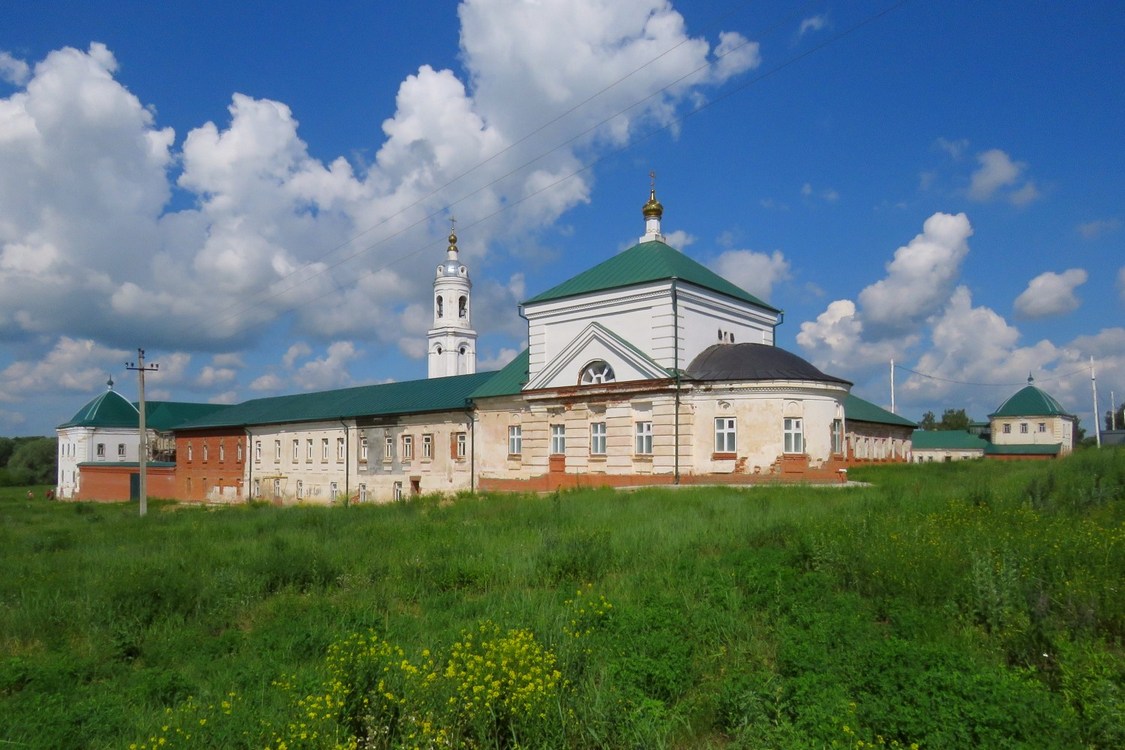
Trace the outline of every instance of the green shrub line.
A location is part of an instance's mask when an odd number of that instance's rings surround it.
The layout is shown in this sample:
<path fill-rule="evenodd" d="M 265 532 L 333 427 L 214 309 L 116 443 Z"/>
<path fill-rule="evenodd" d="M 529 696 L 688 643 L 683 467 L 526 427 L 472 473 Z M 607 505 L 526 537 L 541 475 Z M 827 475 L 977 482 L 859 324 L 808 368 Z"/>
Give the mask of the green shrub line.
<path fill-rule="evenodd" d="M 210 508 L 155 502 L 144 519 L 133 505 L 46 502 L 41 487 L 0 489 L 0 746 L 39 748 L 1102 748 L 1125 745 L 1125 450 L 1085 450 L 1059 461 L 871 466 L 849 472 L 864 487 L 691 487 L 634 491 L 586 490 L 545 495 L 471 495 L 346 508 L 246 506 Z"/>

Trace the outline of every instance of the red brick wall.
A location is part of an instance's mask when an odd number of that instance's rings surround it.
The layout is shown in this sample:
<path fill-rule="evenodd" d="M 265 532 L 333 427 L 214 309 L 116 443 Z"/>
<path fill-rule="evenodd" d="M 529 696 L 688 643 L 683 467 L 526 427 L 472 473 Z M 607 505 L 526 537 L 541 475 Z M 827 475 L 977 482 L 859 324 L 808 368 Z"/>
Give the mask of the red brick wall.
<path fill-rule="evenodd" d="M 176 498 L 183 501 L 203 502 L 208 500 L 208 492 L 214 488 L 222 488 L 229 494 L 224 497 L 240 502 L 246 500 L 243 484 L 244 471 L 249 449 L 244 432 L 240 429 L 225 429 L 205 432 L 176 433 Z"/>
<path fill-rule="evenodd" d="M 85 501 L 128 501 L 130 497 L 130 476 L 140 472 L 137 466 L 91 466 L 80 466 L 80 493 L 73 499 Z M 151 498 L 175 499 L 175 469 L 171 467 L 150 467 L 146 470 L 146 494 Z"/>

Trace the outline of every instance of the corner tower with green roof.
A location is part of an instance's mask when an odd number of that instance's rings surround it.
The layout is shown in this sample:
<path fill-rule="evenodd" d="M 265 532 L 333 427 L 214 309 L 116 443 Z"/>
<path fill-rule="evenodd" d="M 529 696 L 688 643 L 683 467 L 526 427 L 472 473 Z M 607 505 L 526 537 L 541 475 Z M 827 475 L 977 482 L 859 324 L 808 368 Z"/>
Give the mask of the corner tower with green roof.
<path fill-rule="evenodd" d="M 653 189 L 642 209 L 646 228 L 638 244 L 524 302 L 521 310 L 529 325 L 529 390 L 572 385 L 666 378 L 683 369 L 692 359 L 714 343 L 739 343 L 774 344 L 774 329 L 782 320 L 782 312 L 668 245 L 661 230 L 663 208 Z"/>
<path fill-rule="evenodd" d="M 1053 455 L 1067 455 L 1073 450 L 1078 417 L 1067 412 L 1054 397 L 1034 385 L 1034 378 L 1029 374 L 1027 385 L 1005 400 L 995 412 L 989 415 L 992 445 L 988 455 L 1039 455 L 1051 449 Z"/>

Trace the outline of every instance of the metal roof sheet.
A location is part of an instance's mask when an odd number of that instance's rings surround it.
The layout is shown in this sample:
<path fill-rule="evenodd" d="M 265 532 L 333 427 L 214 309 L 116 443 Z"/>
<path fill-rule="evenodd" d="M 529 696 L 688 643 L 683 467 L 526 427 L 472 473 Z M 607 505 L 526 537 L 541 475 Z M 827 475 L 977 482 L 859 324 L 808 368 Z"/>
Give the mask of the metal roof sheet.
<path fill-rule="evenodd" d="M 672 279 L 678 279 L 760 307 L 772 312 L 780 311 L 725 279 L 691 258 L 663 242 L 650 241 L 641 243 L 525 301 L 525 305 Z"/>
<path fill-rule="evenodd" d="M 498 373 L 490 372 L 363 386 L 319 392 L 254 399 L 180 425 L 177 429 L 184 430 L 308 421 L 455 410 L 467 408 L 469 395 Z"/>
<path fill-rule="evenodd" d="M 529 378 L 529 350 L 525 348 L 521 353 L 517 355 L 514 359 L 470 395 L 472 399 L 519 394 Z"/>
<path fill-rule="evenodd" d="M 734 344 L 713 344 L 696 356 L 686 368 L 686 373 L 689 378 L 702 381 L 737 380 L 798 380 L 837 383 L 851 386 L 850 382 L 824 373 L 799 356 L 773 345 L 752 343 Z"/>
<path fill-rule="evenodd" d="M 58 430 L 73 427 L 91 427 L 95 428 L 128 427 L 137 428 L 139 423 L 139 412 L 137 408 L 117 392 L 111 390 L 102 393 L 84 406 L 68 421 L 58 426 Z"/>
<path fill-rule="evenodd" d="M 1054 398 L 1034 385 L 1029 384 L 1007 399 L 990 417 L 1050 416 L 1070 416 Z"/>
<path fill-rule="evenodd" d="M 911 436 L 912 448 L 916 450 L 979 450 L 983 452 L 989 445 L 988 441 L 976 435 L 971 434 L 964 430 L 919 430 L 914 431 Z"/>
<path fill-rule="evenodd" d="M 859 397 L 850 393 L 845 397 L 844 404 L 845 419 L 849 421 L 858 421 L 881 424 L 888 424 L 914 428 L 919 426 L 914 422 L 895 414 Z"/>

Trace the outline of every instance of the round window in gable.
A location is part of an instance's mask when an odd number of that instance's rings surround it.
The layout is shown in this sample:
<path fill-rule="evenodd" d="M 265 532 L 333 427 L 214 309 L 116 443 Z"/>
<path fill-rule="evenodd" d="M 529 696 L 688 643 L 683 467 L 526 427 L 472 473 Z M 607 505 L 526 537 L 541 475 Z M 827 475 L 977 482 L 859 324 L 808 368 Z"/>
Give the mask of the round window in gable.
<path fill-rule="evenodd" d="M 595 360 L 585 367 L 581 373 L 580 382 L 581 385 L 590 385 L 615 382 L 615 375 L 611 366 L 606 362 L 602 360 Z"/>

